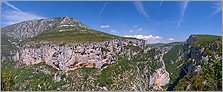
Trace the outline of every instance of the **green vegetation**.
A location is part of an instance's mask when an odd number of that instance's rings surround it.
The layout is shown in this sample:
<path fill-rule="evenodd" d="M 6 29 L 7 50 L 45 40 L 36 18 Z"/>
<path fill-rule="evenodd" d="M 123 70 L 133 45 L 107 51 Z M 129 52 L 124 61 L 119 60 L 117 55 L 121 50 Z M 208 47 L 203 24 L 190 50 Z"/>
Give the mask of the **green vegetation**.
<path fill-rule="evenodd" d="M 215 56 L 220 55 L 222 52 L 221 45 L 222 47 L 221 38 L 218 36 L 200 35 L 193 35 L 198 39 L 190 48 L 190 50 L 194 49 L 193 50 L 194 53 L 192 54 L 190 59 L 187 62 L 183 63 L 183 66 L 186 66 L 192 63 L 193 58 L 195 63 L 194 67 L 191 72 L 188 72 L 187 76 L 184 76 L 177 85 L 175 89 L 176 90 L 191 90 L 196 91 L 194 90 L 207 91 L 211 91 L 209 90 L 215 91 L 219 90 L 218 91 L 222 90 L 222 59 L 220 58 L 215 58 Z M 198 59 L 202 57 L 199 55 L 200 51 L 203 47 L 203 52 L 204 56 L 208 56 L 209 58 L 208 60 L 200 59 L 202 60 Z M 202 66 L 201 67 L 201 69 L 197 75 L 193 75 L 193 71 L 195 70 L 198 65 Z M 190 53 L 186 53 L 184 54 L 188 54 Z M 188 86 L 189 85 L 191 86 Z"/>
<path fill-rule="evenodd" d="M 192 83 L 191 88 L 193 90 L 204 90 L 204 85 L 205 87 L 204 82 L 205 80 L 203 76 L 199 75 L 197 75 L 192 79 Z"/>
<path fill-rule="evenodd" d="M 128 45 L 123 47 L 126 49 L 131 49 L 133 51 L 141 51 L 142 49 L 138 46 Z"/>
<path fill-rule="evenodd" d="M 216 60 L 213 62 L 213 66 L 212 63 L 203 62 L 205 63 L 203 63 L 204 69 L 204 73 L 205 79 L 206 79 L 208 83 L 210 83 L 209 85 L 205 85 L 205 87 L 213 89 L 214 88 L 218 90 L 221 90 L 222 86 L 222 60 Z"/>
<path fill-rule="evenodd" d="M 12 74 L 8 68 L 4 68 L 3 71 L 2 73 L 1 71 L 1 90 L 10 91 L 12 90 L 14 84 L 14 80 L 13 79 Z"/>
<path fill-rule="evenodd" d="M 199 40 L 195 42 L 194 45 L 198 45 L 199 44 L 203 45 L 208 44 L 213 42 L 220 41 L 221 42 L 222 41 L 222 37 L 221 36 L 209 35 L 191 35 L 197 39 Z"/>
<path fill-rule="evenodd" d="M 148 51 L 146 55 L 146 57 L 151 58 L 153 61 L 155 54 L 155 49 L 152 49 Z"/>
<path fill-rule="evenodd" d="M 99 42 L 112 40 L 113 39 L 118 37 L 109 34 L 97 31 L 90 29 L 85 29 L 81 30 L 79 29 L 63 28 L 56 28 L 58 29 L 54 29 L 46 31 L 43 33 L 35 37 L 30 39 L 32 41 L 46 41 L 54 43 L 62 43 L 66 44 L 73 43 L 88 43 Z"/>
<path fill-rule="evenodd" d="M 4 81 L 3 84 L 6 83 L 8 84 L 1 87 L 5 90 L 56 90 L 59 86 L 60 87 L 66 83 L 63 81 L 58 82 L 54 82 L 53 77 L 53 75 L 48 75 L 40 72 L 36 72 L 34 67 L 36 67 L 36 65 L 30 66 L 21 65 L 13 61 L 3 61 L 2 66 L 3 71 L 4 69 L 2 76 L 2 81 Z M 22 89 L 21 89 L 21 85 L 24 85 Z M 42 64 L 44 63 L 40 64 L 38 65 L 44 65 Z"/>
<path fill-rule="evenodd" d="M 183 50 L 181 43 L 180 45 L 176 45 L 172 47 L 170 51 L 163 56 L 164 64 L 165 62 L 166 69 L 169 73 L 171 77 L 170 78 L 170 83 L 172 83 L 177 77 L 179 73 L 181 68 L 180 65 L 181 64 L 183 63 L 183 60 L 176 60 L 179 59 L 180 54 L 181 56 L 180 51 L 182 54 L 182 48 Z"/>
<path fill-rule="evenodd" d="M 70 44 L 83 43 L 88 44 L 92 43 L 99 42 L 109 41 L 115 39 L 135 39 L 137 38 L 127 37 L 121 37 L 113 35 L 112 35 L 102 32 L 91 29 L 82 28 L 72 27 L 61 27 L 59 28 L 47 30 L 42 33 L 39 35 L 29 39 L 25 40 L 25 42 L 43 42 L 57 43 L 66 44 Z M 137 40 L 139 40 L 138 38 Z"/>
<path fill-rule="evenodd" d="M 188 87 L 188 85 L 192 84 L 190 82 L 191 76 L 189 72 L 188 74 L 183 77 L 179 82 L 175 88 L 176 91 L 185 91 L 189 90 Z"/>
<path fill-rule="evenodd" d="M 129 61 L 126 59 L 120 56 L 117 56 L 119 60 L 119 61 L 110 65 L 106 68 L 101 71 L 102 74 L 97 78 L 97 80 L 100 86 L 105 86 L 109 87 L 112 83 L 112 78 L 118 75 L 119 74 L 123 73 L 123 72 L 128 70 L 132 68 L 130 65 L 131 61 Z"/>

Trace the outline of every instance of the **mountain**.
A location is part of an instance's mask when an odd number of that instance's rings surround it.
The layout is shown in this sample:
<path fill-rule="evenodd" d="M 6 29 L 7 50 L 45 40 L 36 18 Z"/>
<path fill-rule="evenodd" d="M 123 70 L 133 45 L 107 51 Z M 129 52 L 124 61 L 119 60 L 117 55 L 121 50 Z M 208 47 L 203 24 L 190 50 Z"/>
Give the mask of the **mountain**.
<path fill-rule="evenodd" d="M 154 44 L 148 44 L 148 46 L 153 47 L 155 47 L 165 45 L 165 43 L 156 43 Z"/>
<path fill-rule="evenodd" d="M 81 23 L 77 20 L 73 18 L 65 17 L 59 17 L 57 18 L 43 19 L 37 20 L 33 20 L 25 21 L 8 26 L 3 28 L 2 30 L 2 34 L 4 34 L 15 39 L 23 40 L 24 39 L 33 37 L 38 35 L 44 31 L 51 29 L 63 27 L 73 27 L 77 29 L 82 28 L 90 28 Z"/>
<path fill-rule="evenodd" d="M 81 23 L 77 20 L 73 18 L 65 17 L 59 17 L 57 18 L 46 19 L 34 20 L 24 21 L 22 22 L 7 26 L 7 27 L 2 28 L 1 35 L 1 45 L 5 48 L 1 50 L 5 50 L 1 53 L 1 55 L 3 58 L 1 59 L 7 58 L 11 58 L 6 56 L 10 56 L 14 54 L 15 54 L 15 50 L 17 50 L 19 46 L 22 42 L 20 42 L 30 38 L 34 37 L 44 32 L 45 31 L 52 29 L 64 27 L 68 27 L 72 26 L 75 29 L 88 29 L 90 28 Z"/>
<path fill-rule="evenodd" d="M 202 90 L 221 90 L 222 78 L 222 40 L 221 36 L 196 34 L 192 35 L 183 42 L 177 42 L 162 44 L 145 44 L 144 40 L 133 38 L 129 38 L 112 35 L 89 28 L 77 20 L 72 18 L 64 17 L 56 18 L 37 20 L 30 20 L 8 26 L 2 29 L 1 39 L 2 49 L 1 55 L 2 59 L 1 66 L 2 74 L 1 78 L 2 90 L 19 90 L 24 91 L 31 90 L 35 91 L 40 90 L 86 91 L 101 91 L 106 90 L 115 91 L 119 90 L 136 91 L 171 90 L 185 90 L 189 91 Z"/>

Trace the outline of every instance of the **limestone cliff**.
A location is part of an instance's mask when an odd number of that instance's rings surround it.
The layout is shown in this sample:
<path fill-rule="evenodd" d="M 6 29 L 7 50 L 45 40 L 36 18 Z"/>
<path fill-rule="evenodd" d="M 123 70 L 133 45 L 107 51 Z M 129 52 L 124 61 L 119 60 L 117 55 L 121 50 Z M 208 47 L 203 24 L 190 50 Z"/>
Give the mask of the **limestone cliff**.
<path fill-rule="evenodd" d="M 80 67 L 89 67 L 102 68 L 108 65 L 117 61 L 116 55 L 122 55 L 128 57 L 132 56 L 133 51 L 126 50 L 124 47 L 130 45 L 139 46 L 143 48 L 144 41 L 140 40 L 130 40 L 126 39 L 120 40 L 122 39 L 117 39 L 115 40 L 97 43 L 89 44 L 81 44 L 71 45 L 63 44 L 65 45 L 57 44 L 45 43 L 31 44 L 27 44 L 20 48 L 17 52 L 14 57 L 14 61 L 18 61 L 24 64 L 28 65 L 37 64 L 41 62 L 46 62 L 46 64 L 50 65 L 56 68 L 64 71 L 73 70 Z"/>

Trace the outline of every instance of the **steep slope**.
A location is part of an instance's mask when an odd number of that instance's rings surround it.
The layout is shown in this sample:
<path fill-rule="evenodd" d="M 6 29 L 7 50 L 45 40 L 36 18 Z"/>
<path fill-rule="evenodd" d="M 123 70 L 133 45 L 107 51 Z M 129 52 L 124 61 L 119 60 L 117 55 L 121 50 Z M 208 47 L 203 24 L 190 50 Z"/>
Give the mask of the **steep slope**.
<path fill-rule="evenodd" d="M 222 40 L 220 36 L 206 35 L 191 35 L 188 40 L 184 43 L 183 47 L 184 55 L 182 66 L 180 73 L 178 77 L 173 84 L 174 85 L 169 86 L 169 90 L 222 90 L 222 44 Z"/>

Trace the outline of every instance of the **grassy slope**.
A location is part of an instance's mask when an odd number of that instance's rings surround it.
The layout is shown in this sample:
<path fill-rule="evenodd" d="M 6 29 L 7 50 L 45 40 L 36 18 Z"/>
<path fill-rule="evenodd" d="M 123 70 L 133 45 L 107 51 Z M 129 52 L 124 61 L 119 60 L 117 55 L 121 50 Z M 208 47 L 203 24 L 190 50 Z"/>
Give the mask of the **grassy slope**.
<path fill-rule="evenodd" d="M 221 36 L 211 35 L 191 35 L 198 39 L 199 40 L 195 42 L 194 45 L 199 45 L 197 44 L 203 45 L 214 42 L 219 41 L 223 40 L 222 39 L 222 37 Z"/>
<path fill-rule="evenodd" d="M 29 41 L 33 41 L 37 42 L 41 41 L 45 41 L 53 43 L 61 43 L 65 44 L 74 43 L 91 43 L 98 42 L 109 41 L 115 39 L 134 39 L 136 38 L 131 38 L 121 37 L 113 35 L 108 34 L 103 32 L 101 32 L 91 29 L 79 29 L 71 27 L 66 27 L 62 28 L 58 28 L 50 30 L 47 30 L 41 34 L 37 36 L 30 39 L 29 40 Z M 60 31 L 60 30 L 66 30 L 61 32 Z"/>

